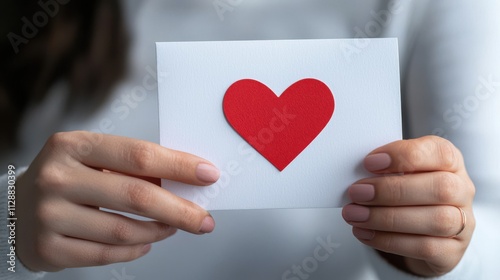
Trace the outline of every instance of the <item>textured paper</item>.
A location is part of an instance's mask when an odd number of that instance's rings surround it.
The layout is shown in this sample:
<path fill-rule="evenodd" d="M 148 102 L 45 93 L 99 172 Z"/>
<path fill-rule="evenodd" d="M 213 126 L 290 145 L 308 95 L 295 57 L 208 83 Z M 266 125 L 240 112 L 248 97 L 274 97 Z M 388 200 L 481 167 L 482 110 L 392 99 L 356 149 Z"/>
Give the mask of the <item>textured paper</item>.
<path fill-rule="evenodd" d="M 232 84 L 226 92 L 223 102 L 223 109 L 227 121 L 240 136 L 280 171 L 285 168 L 310 144 L 323 129 L 330 119 L 334 110 L 334 98 L 329 88 L 319 80 L 307 78 L 296 82 L 286 89 L 279 97 L 266 86 L 258 81 L 247 79 L 240 80 Z"/>
<path fill-rule="evenodd" d="M 212 186 L 200 187 L 164 180 L 161 186 L 176 194 L 194 202 L 209 210 L 291 208 L 339 207 L 348 202 L 346 190 L 354 181 L 371 175 L 362 168 L 363 157 L 376 147 L 401 138 L 401 121 L 397 39 L 371 39 L 359 52 L 351 53 L 352 46 L 356 46 L 355 40 L 332 40 L 303 40 L 157 43 L 160 132 L 160 144 L 167 147 L 192 153 L 212 161 L 221 171 L 221 179 Z M 275 166 L 244 139 L 232 126 L 224 114 L 224 97 L 230 86 L 239 81 L 248 79 L 257 81 L 279 96 L 295 83 L 305 79 L 318 80 L 328 87 L 334 98 L 334 111 L 324 127 L 294 159 L 285 166 Z M 269 126 L 262 141 L 273 143 L 282 132 Z M 305 125 L 304 134 L 295 133 L 292 142 L 311 134 Z M 305 105 L 309 102 L 306 96 L 314 97 L 314 89 L 301 96 Z M 309 116 L 320 115 L 322 110 L 307 109 Z M 311 121 L 311 127 L 318 124 Z"/>

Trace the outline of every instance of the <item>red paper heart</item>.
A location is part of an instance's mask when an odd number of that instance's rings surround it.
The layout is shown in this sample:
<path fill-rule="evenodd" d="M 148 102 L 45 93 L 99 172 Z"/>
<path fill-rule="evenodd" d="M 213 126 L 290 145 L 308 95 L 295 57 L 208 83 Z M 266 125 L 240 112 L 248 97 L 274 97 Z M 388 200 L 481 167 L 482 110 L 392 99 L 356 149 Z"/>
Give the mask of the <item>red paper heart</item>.
<path fill-rule="evenodd" d="M 235 131 L 280 171 L 285 168 L 312 142 L 328 123 L 334 111 L 335 104 L 333 96 L 327 85 L 316 79 L 307 78 L 297 81 L 286 89 L 279 97 L 265 85 L 258 81 L 250 79 L 243 79 L 235 82 L 226 91 L 223 102 L 223 108 L 226 119 Z"/>

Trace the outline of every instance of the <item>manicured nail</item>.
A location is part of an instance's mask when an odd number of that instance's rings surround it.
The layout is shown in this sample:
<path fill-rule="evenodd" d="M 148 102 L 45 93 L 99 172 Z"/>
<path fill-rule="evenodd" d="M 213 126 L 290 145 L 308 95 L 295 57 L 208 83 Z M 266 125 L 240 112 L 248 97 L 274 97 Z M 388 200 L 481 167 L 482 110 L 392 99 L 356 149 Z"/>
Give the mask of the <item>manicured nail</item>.
<path fill-rule="evenodd" d="M 212 183 L 216 182 L 219 178 L 220 174 L 220 172 L 217 168 L 212 165 L 204 163 L 199 163 L 196 169 L 196 175 L 198 179 L 199 180 L 208 183 Z"/>
<path fill-rule="evenodd" d="M 375 231 L 371 230 L 363 229 L 355 227 L 354 227 L 352 231 L 354 236 L 359 239 L 368 240 L 372 240 L 375 235 Z"/>
<path fill-rule="evenodd" d="M 344 219 L 348 222 L 364 222 L 368 220 L 370 212 L 369 208 L 363 206 L 351 204 L 344 207 L 342 212 Z"/>
<path fill-rule="evenodd" d="M 354 202 L 367 202 L 373 200 L 375 196 L 375 190 L 373 185 L 367 184 L 354 184 L 349 187 L 348 192 L 350 199 Z"/>
<path fill-rule="evenodd" d="M 213 218 L 210 216 L 206 216 L 202 222 L 202 223 L 201 227 L 199 231 L 202 233 L 209 233 L 213 231 L 215 226 L 215 222 Z"/>
<path fill-rule="evenodd" d="M 379 154 L 368 155 L 364 160 L 364 165 L 367 170 L 372 171 L 376 171 L 384 169 L 389 167 L 391 163 L 391 158 L 389 154 L 385 153 L 377 153 Z"/>
<path fill-rule="evenodd" d="M 144 256 L 146 254 L 151 250 L 152 246 L 151 244 L 147 244 L 146 246 L 145 244 L 141 251 Z"/>

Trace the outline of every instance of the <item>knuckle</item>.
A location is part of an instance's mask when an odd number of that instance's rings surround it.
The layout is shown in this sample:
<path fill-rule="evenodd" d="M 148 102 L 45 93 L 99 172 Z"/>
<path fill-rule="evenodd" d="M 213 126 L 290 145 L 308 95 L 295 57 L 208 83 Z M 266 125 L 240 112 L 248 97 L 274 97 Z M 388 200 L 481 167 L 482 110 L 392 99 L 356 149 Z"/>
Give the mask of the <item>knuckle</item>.
<path fill-rule="evenodd" d="M 170 230 L 172 229 L 169 225 L 162 223 L 157 222 L 156 225 L 156 229 L 155 240 L 161 240 L 171 235 L 172 231 Z"/>
<path fill-rule="evenodd" d="M 447 255 L 449 255 L 449 258 L 445 260 L 445 262 L 440 270 L 436 271 L 438 275 L 443 275 L 447 273 L 452 269 L 457 266 L 460 261 L 466 250 L 466 246 L 457 246 L 455 247 L 447 249 L 451 251 L 451 253 Z"/>
<path fill-rule="evenodd" d="M 472 232 L 474 232 L 476 226 L 476 222 L 473 211 L 471 210 L 470 212 L 463 210 L 465 211 L 467 216 L 466 217 L 466 229 Z"/>
<path fill-rule="evenodd" d="M 441 166 L 447 170 L 452 170 L 456 169 L 460 158 L 458 149 L 449 141 L 440 137 L 438 141 L 436 138 L 435 142 L 437 146 L 437 152 L 440 159 L 440 162 Z"/>
<path fill-rule="evenodd" d="M 471 185 L 471 187 L 467 189 L 469 189 L 469 196 L 472 198 L 474 198 L 476 194 L 476 189 L 474 185 Z"/>
<path fill-rule="evenodd" d="M 91 133 L 84 131 L 72 131 L 70 132 L 58 132 L 50 136 L 46 142 L 46 146 L 52 150 L 67 149 L 67 147 L 71 147 L 75 148 L 82 144 L 82 140 L 88 140 Z"/>
<path fill-rule="evenodd" d="M 153 189 L 145 185 L 133 182 L 128 184 L 124 187 L 126 194 L 127 206 L 131 209 L 137 213 L 145 213 L 152 203 L 153 199 Z"/>
<path fill-rule="evenodd" d="M 466 194 L 469 199 L 469 201 L 472 201 L 474 198 L 476 193 L 476 189 L 473 183 L 471 182 L 467 184 L 466 185 L 465 190 L 466 188 Z"/>
<path fill-rule="evenodd" d="M 381 241 L 381 246 L 383 249 L 385 251 L 397 254 L 399 251 L 399 247 L 397 244 L 396 237 L 392 234 L 386 234 L 384 238 Z"/>
<path fill-rule="evenodd" d="M 382 225 L 385 230 L 386 228 L 386 231 L 390 231 L 394 229 L 396 227 L 397 223 L 397 218 L 396 211 L 392 209 L 387 209 L 382 217 L 383 217 L 382 220 L 383 224 Z"/>
<path fill-rule="evenodd" d="M 135 247 L 137 248 L 131 249 L 133 248 L 128 249 L 125 251 L 123 253 L 120 260 L 115 260 L 115 262 L 121 261 L 119 262 L 126 262 L 134 260 L 138 258 L 142 255 L 141 252 L 143 245 L 139 245 Z"/>
<path fill-rule="evenodd" d="M 437 259 L 440 255 L 442 250 L 441 249 L 439 244 L 431 238 L 425 238 L 417 247 L 417 256 L 425 260 L 430 261 Z"/>
<path fill-rule="evenodd" d="M 424 161 L 425 161 L 426 157 L 422 150 L 418 147 L 416 145 L 412 145 L 412 148 L 408 150 L 407 155 L 406 153 L 407 159 L 414 167 L 421 166 Z"/>
<path fill-rule="evenodd" d="M 155 152 L 154 146 L 150 143 L 141 141 L 134 144 L 132 148 L 128 151 L 128 155 L 127 157 L 129 162 L 133 168 L 139 171 L 144 171 L 150 169 L 151 166 L 153 166 L 155 158 Z"/>
<path fill-rule="evenodd" d="M 43 262 L 48 264 L 51 265 L 57 265 L 57 261 L 53 252 L 57 250 L 57 240 L 53 237 L 40 236 L 40 237 L 35 240 L 33 248 L 35 256 L 38 256 Z"/>
<path fill-rule="evenodd" d="M 454 251 L 454 256 L 458 256 L 456 260 L 458 261 L 456 262 L 460 261 L 460 256 L 464 256 L 463 255 L 466 251 L 470 243 L 470 241 L 461 241 L 463 242 L 458 242 L 458 244 L 455 243 L 455 246 L 452 246 L 450 249 Z"/>
<path fill-rule="evenodd" d="M 56 221 L 60 220 L 58 216 L 60 212 L 56 209 L 56 205 L 52 203 L 42 203 L 36 207 L 35 210 L 35 219 L 44 227 L 51 225 Z"/>
<path fill-rule="evenodd" d="M 388 199 L 392 202 L 398 202 L 402 201 L 405 196 L 404 192 L 406 188 L 404 188 L 404 180 L 403 176 L 397 176 L 399 175 L 395 176 L 390 176 L 386 177 L 385 189 L 384 187 L 383 189 L 386 194 L 387 192 Z"/>
<path fill-rule="evenodd" d="M 174 153 L 170 153 L 170 157 L 169 172 L 170 172 L 173 179 L 180 178 L 184 177 L 184 173 L 189 169 L 189 164 L 185 159 L 182 153 L 172 152 Z"/>
<path fill-rule="evenodd" d="M 95 256 L 95 261 L 96 265 L 100 266 L 109 264 L 114 263 L 115 255 L 114 251 L 110 245 L 103 245 L 98 251 L 96 255 Z"/>
<path fill-rule="evenodd" d="M 176 227 L 190 231 L 192 231 L 197 232 L 198 230 L 196 221 L 200 220 L 199 216 L 196 210 L 192 207 L 185 205 L 187 206 L 183 206 L 178 210 L 178 214 L 176 218 L 175 224 L 177 225 Z"/>
<path fill-rule="evenodd" d="M 65 174 L 64 170 L 55 164 L 46 164 L 39 168 L 38 175 L 35 180 L 35 187 L 42 191 L 56 191 L 56 192 L 60 191 L 67 186 Z"/>
<path fill-rule="evenodd" d="M 443 236 L 449 236 L 455 233 L 457 229 L 460 224 L 458 221 L 459 216 L 458 210 L 454 207 L 439 207 L 435 214 L 435 217 L 433 223 L 433 231 L 436 235 Z"/>
<path fill-rule="evenodd" d="M 41 153 L 46 165 L 48 163 L 57 165 L 60 168 L 75 168 L 82 159 L 82 156 L 88 155 L 92 150 L 91 143 L 87 141 L 82 141 L 89 132 L 77 131 L 71 132 L 58 132 L 49 137 L 44 146 Z"/>
<path fill-rule="evenodd" d="M 133 233 L 133 229 L 128 223 L 121 221 L 117 222 L 116 223 L 116 224 L 111 227 L 110 234 L 111 238 L 115 243 L 120 244 L 127 244 L 132 238 L 134 234 Z"/>
<path fill-rule="evenodd" d="M 433 186 L 436 198 L 441 203 L 453 203 L 457 201 L 459 193 L 459 189 L 460 185 L 455 175 L 451 173 L 446 172 L 436 173 L 434 180 L 435 181 Z"/>
<path fill-rule="evenodd" d="M 73 132 L 57 132 L 49 137 L 46 143 L 49 148 L 53 149 L 57 149 L 63 146 L 72 145 L 74 142 Z"/>
<path fill-rule="evenodd" d="M 400 149 L 402 158 L 409 166 L 409 167 L 413 167 L 415 169 L 419 166 L 424 162 L 425 162 L 426 158 L 427 157 L 422 148 L 422 144 L 420 142 L 408 140 L 409 141 L 404 141 Z"/>

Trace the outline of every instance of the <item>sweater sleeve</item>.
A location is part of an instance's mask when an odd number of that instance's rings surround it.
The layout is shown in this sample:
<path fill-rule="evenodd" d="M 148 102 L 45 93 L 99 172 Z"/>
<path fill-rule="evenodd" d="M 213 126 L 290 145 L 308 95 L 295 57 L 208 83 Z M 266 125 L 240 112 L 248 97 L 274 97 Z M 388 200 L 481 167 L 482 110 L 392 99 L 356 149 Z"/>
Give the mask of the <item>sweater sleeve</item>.
<path fill-rule="evenodd" d="M 486 279 L 481 276 L 481 265 L 479 261 L 480 258 L 475 245 L 474 239 L 469 246 L 461 261 L 459 263 L 453 270 L 443 276 L 430 278 L 418 277 L 395 268 L 385 260 L 371 248 L 366 248 L 367 254 L 375 271 L 380 277 L 380 279 L 416 280 L 434 279 L 439 280 L 458 280 L 481 279 Z"/>
<path fill-rule="evenodd" d="M 497 14 L 500 5 L 500 1 L 486 0 L 484 1 L 432 1 L 420 24 L 418 38 L 412 46 L 412 51 L 403 85 L 404 105 L 407 126 L 406 137 L 413 138 L 431 134 L 435 134 L 446 138 L 456 145 L 462 152 L 468 172 L 476 188 L 476 196 L 474 202 L 474 215 L 476 219 L 476 227 L 470 244 L 465 254 L 457 266 L 450 273 L 434 279 L 497 279 L 500 272 L 497 255 L 500 250 L 500 240 L 494 235 L 500 231 L 500 206 L 498 202 L 500 195 L 499 148 L 500 128 L 498 120 L 500 119 L 500 58 L 500 19 Z M 368 252 L 374 268 L 381 279 L 420 279 L 395 269 L 373 251 Z"/>
<path fill-rule="evenodd" d="M 1 255 L 0 260 L 0 279 L 5 280 L 33 280 L 42 278 L 45 274 L 45 272 L 33 272 L 27 269 L 21 262 L 16 255 L 12 255 L 11 246 L 15 247 L 15 244 L 9 244 L 9 236 L 15 236 L 15 227 L 16 220 L 8 220 L 9 216 L 8 207 L 8 195 L 9 187 L 8 174 L 5 174 L 0 177 L 0 252 Z M 15 170 L 16 172 L 15 177 L 17 178 L 26 171 L 27 168 L 20 168 Z M 12 222 L 13 226 L 9 227 Z"/>

